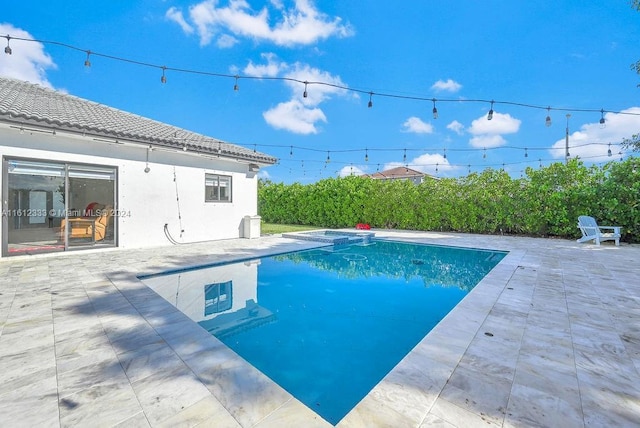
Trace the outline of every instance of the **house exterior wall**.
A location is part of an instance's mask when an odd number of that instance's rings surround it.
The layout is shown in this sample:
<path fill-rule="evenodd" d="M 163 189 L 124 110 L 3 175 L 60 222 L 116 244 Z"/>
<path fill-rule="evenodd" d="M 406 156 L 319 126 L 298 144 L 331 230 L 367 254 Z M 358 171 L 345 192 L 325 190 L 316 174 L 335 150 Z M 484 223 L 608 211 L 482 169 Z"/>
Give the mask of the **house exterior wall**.
<path fill-rule="evenodd" d="M 172 244 L 163 232 L 166 223 L 171 236 L 178 242 L 191 242 L 242 237 L 242 220 L 245 215 L 257 215 L 257 179 L 254 172 L 249 172 L 248 162 L 204 156 L 171 149 L 155 149 L 149 152 L 149 173 L 144 173 L 147 162 L 147 146 L 127 143 L 99 142 L 92 138 L 58 131 L 55 136 L 49 133 L 21 131 L 0 123 L 0 156 L 5 157 L 25 158 L 43 161 L 55 161 L 108 166 L 117 168 L 116 218 L 117 246 L 124 248 L 137 248 Z M 232 202 L 205 202 L 205 173 L 232 176 Z"/>

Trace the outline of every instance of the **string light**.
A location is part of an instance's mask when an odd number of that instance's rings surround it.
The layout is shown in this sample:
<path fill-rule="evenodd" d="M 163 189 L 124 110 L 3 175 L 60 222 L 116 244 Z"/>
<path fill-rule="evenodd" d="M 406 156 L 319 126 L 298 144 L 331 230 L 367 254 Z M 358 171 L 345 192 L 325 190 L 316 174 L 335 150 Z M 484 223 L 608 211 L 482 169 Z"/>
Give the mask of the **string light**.
<path fill-rule="evenodd" d="M 162 70 L 161 83 L 165 84 L 167 80 L 165 74 L 166 67 L 164 66 L 162 66 Z"/>
<path fill-rule="evenodd" d="M 447 159 L 446 148 L 444 148 L 443 151 L 443 158 L 446 159 Z"/>
<path fill-rule="evenodd" d="M 369 160 L 368 153 L 368 149 L 365 149 L 365 162 L 368 162 Z"/>
<path fill-rule="evenodd" d="M 290 146 L 290 154 L 289 152 L 290 156 L 293 156 L 293 146 Z"/>
<path fill-rule="evenodd" d="M 605 110 L 601 109 L 601 117 L 599 121 L 601 128 L 603 128 L 607 125 L 605 125 L 604 111 Z"/>
<path fill-rule="evenodd" d="M 307 88 L 308 82 L 306 81 L 304 81 L 304 87 L 303 98 L 307 98 L 308 94 L 307 92 Z"/>
<path fill-rule="evenodd" d="M 487 116 L 487 120 L 492 120 L 494 112 L 493 107 L 494 102 L 492 99 L 491 104 L 491 106 Z"/>
<path fill-rule="evenodd" d="M 608 149 L 607 153 L 608 157 L 611 157 L 612 156 L 611 143 L 608 144 Z"/>
<path fill-rule="evenodd" d="M 436 105 L 436 101 L 438 101 L 434 98 L 432 99 L 433 103 L 433 109 L 432 111 L 433 115 L 433 119 L 437 119 L 438 117 L 438 111 Z"/>
<path fill-rule="evenodd" d="M 7 45 L 4 50 L 5 54 L 11 55 L 12 54 L 12 50 L 9 44 L 11 37 L 8 35 L 5 36 L 7 40 Z"/>
<path fill-rule="evenodd" d="M 370 91 L 319 81 L 309 82 L 287 77 L 242 76 L 235 74 L 228 74 L 189 69 L 168 67 L 164 65 L 152 64 L 128 58 L 105 54 L 80 48 L 61 42 L 56 41 L 17 37 L 11 37 L 9 34 L 0 36 L 6 38 L 8 42 L 4 52 L 9 53 L 10 49 L 9 44 L 10 39 L 39 43 L 47 45 L 55 45 L 86 53 L 90 51 L 91 55 L 140 66 L 162 69 L 164 71 L 170 71 L 216 77 L 229 78 L 282 81 L 304 83 L 306 93 L 307 85 L 313 84 L 327 86 L 337 89 L 370 95 L 370 100 L 374 93 Z M 582 108 L 557 108 L 549 106 L 534 105 L 529 103 L 520 102 L 465 98 L 464 100 L 459 98 L 445 99 L 436 99 L 437 102 L 465 103 L 465 102 L 480 103 L 491 103 L 491 106 L 498 104 L 523 107 L 534 109 L 544 109 L 548 111 L 551 109 L 567 112 L 591 112 L 612 113 L 624 115 L 640 116 L 640 113 L 629 111 L 604 111 L 604 109 Z M 417 101 L 424 101 L 433 102 L 434 98 L 429 97 L 411 96 L 401 95 L 389 93 L 375 93 L 377 96 Z"/>
<path fill-rule="evenodd" d="M 237 74 L 235 77 L 235 81 L 234 85 L 233 90 L 237 92 L 239 89 L 238 81 L 239 77 Z"/>
<path fill-rule="evenodd" d="M 403 159 L 403 163 L 406 163 L 407 158 L 406 149 L 405 147 L 404 152 Z"/>
<path fill-rule="evenodd" d="M 330 157 L 330 153 L 328 150 L 327 153 L 326 164 L 330 163 L 331 162 Z"/>
<path fill-rule="evenodd" d="M 483 159 L 486 159 L 486 148 L 483 148 Z"/>
<path fill-rule="evenodd" d="M 528 156 L 527 148 L 525 148 L 525 150 L 524 157 L 527 158 Z"/>
<path fill-rule="evenodd" d="M 87 56 L 84 62 L 84 66 L 87 67 L 91 67 L 90 57 L 91 51 L 89 50 L 86 51 L 87 55 Z"/>
<path fill-rule="evenodd" d="M 550 115 L 550 107 L 547 107 L 547 113 L 548 111 L 545 121 L 545 125 L 548 127 L 550 127 L 552 123 L 552 121 Z"/>
<path fill-rule="evenodd" d="M 373 105 L 372 100 L 373 92 L 370 92 L 369 94 L 370 96 L 368 104 L 368 106 L 370 109 Z"/>

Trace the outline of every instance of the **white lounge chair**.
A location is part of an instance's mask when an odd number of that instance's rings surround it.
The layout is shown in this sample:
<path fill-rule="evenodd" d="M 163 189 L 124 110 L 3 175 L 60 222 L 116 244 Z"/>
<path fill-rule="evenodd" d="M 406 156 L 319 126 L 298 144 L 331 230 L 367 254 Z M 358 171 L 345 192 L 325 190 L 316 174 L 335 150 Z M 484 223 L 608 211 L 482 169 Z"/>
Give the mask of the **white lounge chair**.
<path fill-rule="evenodd" d="M 578 221 L 578 227 L 581 231 L 583 236 L 576 241 L 581 243 L 593 240 L 595 241 L 596 245 L 600 245 L 600 241 L 615 240 L 615 245 L 619 247 L 619 243 L 621 235 L 621 227 L 617 226 L 598 226 L 596 221 L 593 217 L 587 216 L 579 216 Z M 605 230 L 611 230 L 611 232 L 605 232 Z"/>

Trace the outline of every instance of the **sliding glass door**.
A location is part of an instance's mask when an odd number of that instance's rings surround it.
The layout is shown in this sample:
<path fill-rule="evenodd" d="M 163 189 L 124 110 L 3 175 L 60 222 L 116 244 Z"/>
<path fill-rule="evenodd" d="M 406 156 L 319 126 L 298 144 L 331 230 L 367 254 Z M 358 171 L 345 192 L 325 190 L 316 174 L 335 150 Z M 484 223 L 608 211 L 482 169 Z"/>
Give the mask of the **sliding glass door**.
<path fill-rule="evenodd" d="M 80 247 L 111 246 L 115 245 L 115 223 L 112 215 L 115 207 L 116 177 L 116 169 L 112 167 L 59 163 L 7 158 L 3 160 L 3 255 L 14 255 L 44 252 L 63 251 L 72 247 Z"/>

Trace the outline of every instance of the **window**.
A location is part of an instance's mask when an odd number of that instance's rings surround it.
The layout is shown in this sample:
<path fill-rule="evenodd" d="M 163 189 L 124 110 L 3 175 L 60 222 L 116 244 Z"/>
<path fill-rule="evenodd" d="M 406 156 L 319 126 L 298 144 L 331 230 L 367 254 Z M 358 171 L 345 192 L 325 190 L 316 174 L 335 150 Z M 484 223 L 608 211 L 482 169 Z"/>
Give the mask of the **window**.
<path fill-rule="evenodd" d="M 205 174 L 205 202 L 231 202 L 231 177 L 213 174 Z"/>
<path fill-rule="evenodd" d="M 204 315 L 206 317 L 210 315 L 228 310 L 232 308 L 232 281 L 229 281 L 221 283 L 206 284 L 204 287 L 205 302 Z"/>

